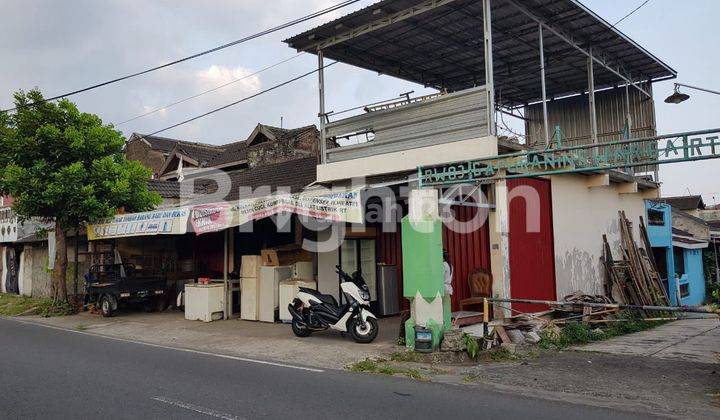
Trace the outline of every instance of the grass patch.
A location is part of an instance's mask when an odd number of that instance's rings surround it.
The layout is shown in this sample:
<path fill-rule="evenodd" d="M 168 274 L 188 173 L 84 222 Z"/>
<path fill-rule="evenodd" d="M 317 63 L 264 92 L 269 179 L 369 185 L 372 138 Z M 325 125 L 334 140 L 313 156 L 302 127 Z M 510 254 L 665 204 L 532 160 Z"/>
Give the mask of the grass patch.
<path fill-rule="evenodd" d="M 33 298 L 11 294 L 0 294 L 0 316 L 40 315 L 46 317 L 62 316 L 75 313 L 73 309 L 69 304 L 65 303 L 56 302 L 48 298 Z"/>
<path fill-rule="evenodd" d="M 491 351 L 489 354 L 490 359 L 495 362 L 508 361 L 517 361 L 523 358 L 519 355 L 512 352 L 505 348 L 499 348 L 499 349 Z"/>
<path fill-rule="evenodd" d="M 665 321 L 642 321 L 642 315 L 636 312 L 624 311 L 618 315 L 618 319 L 625 319 L 629 320 L 609 323 L 605 328 L 601 329 L 583 324 L 579 322 L 566 323 L 562 328 L 550 329 L 546 329 L 541 332 L 541 339 L 538 345 L 544 349 L 563 349 L 571 346 L 585 344 L 592 342 L 606 340 L 611 338 L 641 331 L 653 328 L 663 324 Z"/>
<path fill-rule="evenodd" d="M 76 326 L 75 329 L 79 331 L 84 331 L 88 330 L 89 327 L 86 325 L 84 324 L 80 324 Z"/>
<path fill-rule="evenodd" d="M 401 375 L 420 380 L 423 379 L 419 371 L 415 369 L 402 368 L 388 365 L 381 365 L 374 361 L 366 358 L 366 360 L 358 362 L 350 366 L 348 370 L 355 372 L 364 372 L 388 375 L 392 376 Z"/>

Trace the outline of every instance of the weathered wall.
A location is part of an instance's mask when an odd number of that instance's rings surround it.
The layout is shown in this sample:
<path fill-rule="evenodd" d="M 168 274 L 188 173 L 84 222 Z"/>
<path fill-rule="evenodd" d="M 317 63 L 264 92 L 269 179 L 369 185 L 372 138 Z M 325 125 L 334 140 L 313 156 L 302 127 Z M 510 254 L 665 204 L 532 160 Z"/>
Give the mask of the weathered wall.
<path fill-rule="evenodd" d="M 251 168 L 257 166 L 287 161 L 316 155 L 319 136 L 318 130 L 314 128 L 305 131 L 296 136 L 289 138 L 282 138 L 275 141 L 267 141 L 248 147 L 247 154 L 248 164 Z"/>
<path fill-rule="evenodd" d="M 141 140 L 134 140 L 126 144 L 126 156 L 128 160 L 133 160 L 138 161 L 153 171 L 153 174 L 157 175 L 165 162 L 165 155 L 160 151 L 152 150 L 148 144 Z"/>
<path fill-rule="evenodd" d="M 708 241 L 710 238 L 710 230 L 708 225 L 703 221 L 682 211 L 672 210 L 672 227 L 678 229 L 691 233 L 695 238 Z"/>
<path fill-rule="evenodd" d="M 48 250 L 47 245 L 43 246 L 39 245 L 26 245 L 23 252 L 28 254 L 24 268 L 24 272 L 20 274 L 23 278 L 29 276 L 31 280 L 31 295 L 36 298 L 52 296 L 51 279 L 51 271 L 47 269 L 48 257 Z"/>
<path fill-rule="evenodd" d="M 551 177 L 552 186 L 556 282 L 557 295 L 559 299 L 577 290 L 590 294 L 603 294 L 604 270 L 601 264 L 602 248 L 602 235 L 606 233 L 614 255 L 617 259 L 620 248 L 620 227 L 618 217 L 618 210 L 624 210 L 628 219 L 632 222 L 635 240 L 640 241 L 638 225 L 640 216 L 645 217 L 645 207 L 644 198 L 651 198 L 655 192 L 628 194 L 618 193 L 619 184 L 602 187 L 587 188 L 586 183 L 587 177 L 580 175 L 560 175 Z"/>

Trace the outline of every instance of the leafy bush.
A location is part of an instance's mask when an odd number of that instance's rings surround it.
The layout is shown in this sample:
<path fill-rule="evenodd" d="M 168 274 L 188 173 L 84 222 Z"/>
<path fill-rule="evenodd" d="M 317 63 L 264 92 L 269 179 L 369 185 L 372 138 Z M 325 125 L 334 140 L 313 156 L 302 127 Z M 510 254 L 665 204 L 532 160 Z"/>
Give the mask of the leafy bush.
<path fill-rule="evenodd" d="M 477 340 L 467 334 L 463 334 L 463 341 L 465 345 L 468 356 L 472 359 L 476 358 L 480 350 L 480 346 Z"/>

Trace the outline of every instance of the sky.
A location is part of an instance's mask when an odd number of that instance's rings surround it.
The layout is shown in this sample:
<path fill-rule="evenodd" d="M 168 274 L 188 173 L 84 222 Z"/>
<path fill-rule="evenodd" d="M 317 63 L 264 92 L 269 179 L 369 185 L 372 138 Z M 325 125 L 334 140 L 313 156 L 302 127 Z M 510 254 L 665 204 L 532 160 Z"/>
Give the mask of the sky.
<path fill-rule="evenodd" d="M 48 97 L 154 66 L 252 34 L 334 4 L 340 0 L 68 0 L 4 0 L 0 20 L 0 108 L 10 107 L 14 91 L 39 87 Z M 71 97 L 81 110 L 99 115 L 105 123 L 112 123 L 127 136 L 134 132 L 149 133 L 242 98 L 314 69 L 317 65 L 317 57 L 305 54 L 292 58 L 297 54 L 281 40 L 375 2 L 364 0 L 350 7 L 267 36 L 159 71 Z M 621 23 L 619 29 L 679 72 L 677 82 L 720 90 L 718 45 L 720 40 L 716 17 L 720 16 L 720 2 L 713 0 L 652 0 Z M 245 139 L 258 122 L 275 126 L 294 127 L 317 123 L 317 77 L 311 76 L 300 81 L 186 125 L 161 133 L 168 137 L 218 144 Z M 429 91 L 420 86 L 339 63 L 326 71 L 327 109 L 336 111 L 384 99 L 412 90 L 418 95 Z M 692 99 L 679 105 L 666 105 L 662 100 L 673 91 L 673 80 L 654 84 L 658 133 L 663 134 L 720 127 L 720 95 L 684 90 Z M 707 204 L 720 203 L 720 159 L 661 166 L 662 195 L 702 194 Z M 610 22 L 616 22 L 644 0 L 581 0 L 585 5 Z M 241 77 L 247 77 L 224 88 L 157 113 L 122 124 L 126 120 Z M 286 63 L 255 75 L 251 73 L 289 58 Z"/>

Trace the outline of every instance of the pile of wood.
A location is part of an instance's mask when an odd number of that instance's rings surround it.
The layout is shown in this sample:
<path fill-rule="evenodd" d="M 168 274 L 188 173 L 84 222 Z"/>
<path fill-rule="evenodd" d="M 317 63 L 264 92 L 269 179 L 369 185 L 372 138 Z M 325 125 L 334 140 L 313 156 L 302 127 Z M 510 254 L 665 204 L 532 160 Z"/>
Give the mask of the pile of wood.
<path fill-rule="evenodd" d="M 640 218 L 640 230 L 644 247 L 639 247 L 633 238 L 632 225 L 623 211 L 619 212 L 621 259 L 615 260 L 606 235 L 603 235 L 604 248 L 602 260 L 605 267 L 606 277 L 605 293 L 609 296 L 616 296 L 622 302 L 627 304 L 665 306 L 670 303 L 656 266 L 652 253 L 643 218 Z"/>

